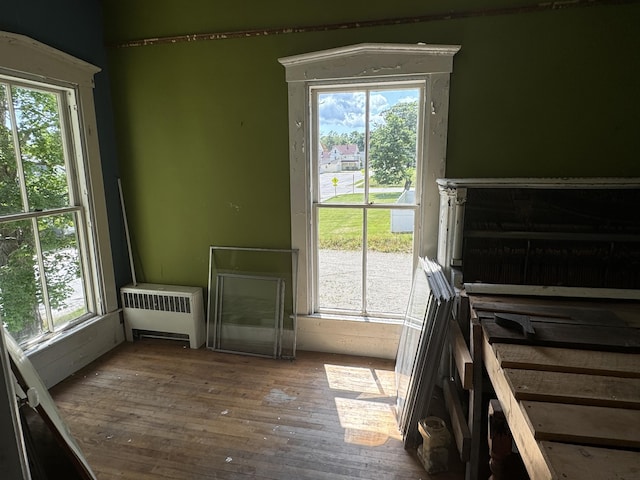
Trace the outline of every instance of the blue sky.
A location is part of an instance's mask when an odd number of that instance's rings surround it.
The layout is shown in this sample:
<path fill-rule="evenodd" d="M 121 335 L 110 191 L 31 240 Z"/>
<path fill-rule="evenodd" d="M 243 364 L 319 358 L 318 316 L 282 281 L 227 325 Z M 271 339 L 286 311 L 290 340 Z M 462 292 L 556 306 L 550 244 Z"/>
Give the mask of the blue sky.
<path fill-rule="evenodd" d="M 341 133 L 349 133 L 355 130 L 364 132 L 365 112 L 365 105 L 366 97 L 364 91 L 321 93 L 318 98 L 319 126 L 321 135 L 325 134 L 332 130 Z M 370 116 L 373 124 L 382 122 L 382 112 L 399 102 L 419 99 L 419 89 L 410 89 L 382 90 L 372 91 L 370 95 Z"/>

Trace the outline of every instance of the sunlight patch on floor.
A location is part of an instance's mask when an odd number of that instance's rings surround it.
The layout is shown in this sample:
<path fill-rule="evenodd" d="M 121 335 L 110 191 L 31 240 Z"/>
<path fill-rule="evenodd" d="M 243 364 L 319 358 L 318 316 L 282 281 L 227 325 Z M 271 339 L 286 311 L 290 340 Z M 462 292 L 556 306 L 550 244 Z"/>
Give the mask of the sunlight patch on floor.
<path fill-rule="evenodd" d="M 330 389 L 362 393 L 364 397 L 374 395 L 374 396 L 395 397 L 396 393 L 395 378 L 394 372 L 389 370 L 382 370 L 363 367 L 352 367 L 339 365 L 325 364 L 325 371 Z"/>
<path fill-rule="evenodd" d="M 377 446 L 385 444 L 389 439 L 401 441 L 401 435 L 398 429 L 396 417 L 394 413 L 396 394 L 395 371 L 387 370 L 329 364 L 324 365 L 329 388 L 341 392 L 334 400 L 340 423 L 345 430 L 344 437 L 346 443 L 356 444 L 366 446 Z"/>
<path fill-rule="evenodd" d="M 371 446 L 384 444 L 390 438 L 400 440 L 401 436 L 398 430 L 396 419 L 390 404 L 382 402 L 336 397 L 335 402 L 341 426 L 345 429 L 345 442 Z"/>

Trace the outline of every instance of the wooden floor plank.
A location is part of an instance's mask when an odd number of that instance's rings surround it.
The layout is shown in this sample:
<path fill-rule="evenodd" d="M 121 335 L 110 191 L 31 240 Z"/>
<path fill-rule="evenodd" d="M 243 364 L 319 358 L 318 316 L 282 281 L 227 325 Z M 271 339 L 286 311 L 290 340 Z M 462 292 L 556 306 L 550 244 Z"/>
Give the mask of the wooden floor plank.
<path fill-rule="evenodd" d="M 632 355 L 616 352 L 605 352 L 523 345 L 503 344 L 494 344 L 494 349 L 502 368 L 533 370 L 546 370 L 559 372 L 593 374 L 619 377 L 640 378 L 640 355 Z"/>
<path fill-rule="evenodd" d="M 528 400 L 559 403 L 568 403 L 632 409 L 640 409 L 640 398 L 638 394 L 640 390 L 640 379 L 632 378 L 620 378 L 594 375 L 528 370 L 504 369 L 505 375 L 517 401 Z"/>
<path fill-rule="evenodd" d="M 52 396 L 99 479 L 189 479 L 270 480 L 429 479 L 413 452 L 404 451 L 394 416 L 395 382 L 393 361 L 299 351 L 296 361 L 285 361 L 181 348 L 180 343 L 151 339 L 124 344 L 53 388 Z M 464 465 L 454 461 L 450 472 L 438 475 L 438 480 L 461 480 L 464 476 Z"/>
<path fill-rule="evenodd" d="M 618 450 L 549 442 L 541 442 L 541 447 L 544 455 L 548 460 L 555 478 L 565 480 L 581 480 L 593 478 L 593 473 L 598 472 L 598 480 L 616 480 L 637 478 L 640 471 L 640 453 L 631 451 Z"/>
<path fill-rule="evenodd" d="M 635 410 L 582 405 L 572 405 L 553 403 L 523 401 L 522 406 L 537 441 L 541 440 L 611 447 L 640 448 L 640 410 Z"/>

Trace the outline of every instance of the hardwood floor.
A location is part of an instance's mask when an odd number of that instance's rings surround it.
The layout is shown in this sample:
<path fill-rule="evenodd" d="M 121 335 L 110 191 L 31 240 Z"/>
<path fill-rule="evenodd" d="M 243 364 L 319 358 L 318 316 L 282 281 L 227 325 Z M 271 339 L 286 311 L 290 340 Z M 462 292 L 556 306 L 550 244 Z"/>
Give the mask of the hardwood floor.
<path fill-rule="evenodd" d="M 205 349 L 191 350 L 182 342 L 151 339 L 123 344 L 53 388 L 51 394 L 94 471 L 99 479 L 271 479 L 275 480 L 336 479 L 429 479 L 415 455 L 404 450 L 393 412 L 395 383 L 393 361 L 351 356 L 299 352 L 295 361 L 287 361 L 220 353 Z M 454 462 L 450 472 L 438 474 L 437 480 L 458 480 L 464 477 L 462 466 Z"/>

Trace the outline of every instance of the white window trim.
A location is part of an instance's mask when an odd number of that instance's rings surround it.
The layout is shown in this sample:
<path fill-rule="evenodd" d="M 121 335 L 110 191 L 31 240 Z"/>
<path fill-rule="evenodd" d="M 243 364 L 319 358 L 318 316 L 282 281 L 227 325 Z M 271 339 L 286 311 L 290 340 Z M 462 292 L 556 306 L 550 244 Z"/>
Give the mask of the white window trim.
<path fill-rule="evenodd" d="M 311 158 L 312 152 L 309 87 L 336 83 L 415 80 L 423 80 L 426 86 L 425 98 L 428 103 L 423 126 L 423 151 L 425 168 L 421 180 L 423 217 L 420 222 L 424 229 L 418 255 L 435 257 L 437 249 L 439 194 L 435 179 L 445 176 L 450 73 L 453 68 L 453 56 L 461 49 L 458 45 L 394 44 L 378 44 L 368 43 L 281 58 L 279 62 L 285 67 L 288 86 L 289 116 L 291 231 L 292 248 L 299 250 L 297 293 L 298 315 L 313 315 L 313 275 L 310 270 L 312 242 L 309 230 L 312 212 L 310 191 L 311 185 Z"/>
<path fill-rule="evenodd" d="M 87 225 L 90 255 L 94 260 L 91 270 L 95 294 L 96 317 L 68 331 L 62 332 L 43 344 L 36 345 L 28 354 L 42 357 L 43 368 L 51 372 L 42 378 L 50 386 L 107 351 L 121 341 L 118 308 L 118 296 L 113 265 L 96 117 L 93 94 L 94 76 L 100 68 L 25 36 L 7 32 L 0 32 L 0 72 L 22 79 L 43 82 L 74 89 L 76 93 L 76 104 L 71 107 L 78 109 L 80 140 L 80 150 L 74 154 L 82 160 L 78 162 L 78 174 L 85 178 L 87 188 L 82 190 L 83 203 L 88 206 Z M 93 328 L 92 333 L 81 339 L 69 340 L 77 331 L 86 327 Z M 61 343 L 60 353 L 45 352 L 57 343 Z M 108 324 L 98 323 L 103 319 L 109 320 Z M 57 364 L 50 357 L 56 358 L 62 365 Z M 114 336 L 104 338 L 105 334 Z"/>

